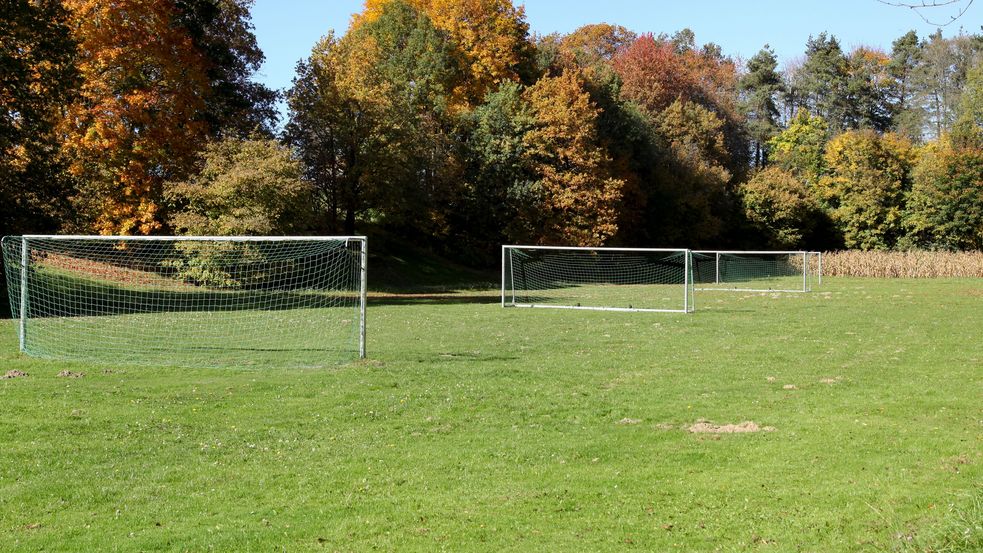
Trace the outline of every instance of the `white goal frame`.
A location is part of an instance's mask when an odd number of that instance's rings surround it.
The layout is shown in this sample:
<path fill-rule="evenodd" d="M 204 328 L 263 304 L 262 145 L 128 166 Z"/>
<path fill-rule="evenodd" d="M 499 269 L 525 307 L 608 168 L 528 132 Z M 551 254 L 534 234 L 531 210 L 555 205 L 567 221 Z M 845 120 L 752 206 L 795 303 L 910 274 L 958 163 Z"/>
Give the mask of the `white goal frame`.
<path fill-rule="evenodd" d="M 692 263 L 692 253 L 690 249 L 676 248 L 633 248 L 611 247 L 577 247 L 555 246 L 511 245 L 502 245 L 501 292 L 501 307 L 508 307 L 544 308 L 578 310 L 636 312 L 690 313 L 695 312 L 695 300 L 693 296 Z M 508 275 L 506 270 L 507 258 L 510 250 L 521 250 L 585 251 L 653 253 L 673 253 L 682 254 L 684 259 L 684 269 L 683 282 L 679 285 L 682 298 L 682 309 L 641 308 L 637 307 L 564 305 L 538 303 L 525 303 L 517 301 L 515 287 L 514 264 L 508 263 L 512 270 Z M 513 293 L 508 294 L 509 287 Z"/>
<path fill-rule="evenodd" d="M 28 284 L 30 257 L 30 244 L 32 240 L 71 241 L 152 242 L 284 242 L 312 241 L 359 243 L 359 300 L 358 311 L 359 315 L 358 328 L 358 358 L 362 359 L 366 357 L 367 268 L 368 262 L 367 237 L 357 235 L 345 236 L 176 236 L 82 235 L 52 235 L 33 234 L 27 235 L 3 237 L 3 241 L 19 239 L 21 243 L 19 280 L 19 298 L 15 299 L 11 296 L 11 303 L 19 301 L 18 334 L 19 351 L 26 353 L 26 341 L 30 311 L 29 307 L 30 301 Z M 8 277 L 12 273 L 7 270 Z"/>
<path fill-rule="evenodd" d="M 714 286 L 695 286 L 696 291 L 724 291 L 757 292 L 765 293 L 772 292 L 802 293 L 811 291 L 810 256 L 818 253 L 819 283 L 821 285 L 822 263 L 821 252 L 797 250 L 693 250 L 692 254 L 715 255 L 715 273 Z M 801 280 L 802 286 L 798 288 L 778 288 L 725 287 L 721 281 L 720 260 L 723 255 L 737 256 L 742 255 L 758 256 L 773 255 L 801 256 L 802 262 Z"/>

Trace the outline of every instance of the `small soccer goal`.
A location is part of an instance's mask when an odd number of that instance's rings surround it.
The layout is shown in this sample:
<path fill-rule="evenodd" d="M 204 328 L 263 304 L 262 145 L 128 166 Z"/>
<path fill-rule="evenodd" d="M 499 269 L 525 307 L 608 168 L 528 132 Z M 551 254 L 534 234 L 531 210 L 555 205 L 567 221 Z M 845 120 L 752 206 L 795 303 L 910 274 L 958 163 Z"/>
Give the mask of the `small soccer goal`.
<path fill-rule="evenodd" d="M 607 248 L 506 245 L 502 250 L 502 306 L 623 311 L 692 312 L 694 307 L 691 252 L 683 249 Z"/>
<path fill-rule="evenodd" d="M 320 237 L 59 236 L 28 235 L 3 237 L 2 248 L 10 301 L 22 351 L 31 356 L 99 362 L 193 366 L 322 366 L 365 356 L 365 328 L 367 239 L 360 236 Z"/>
<path fill-rule="evenodd" d="M 733 251 L 693 250 L 694 276 L 696 290 L 722 290 L 756 292 L 806 292 L 811 290 L 814 278 L 822 272 L 817 272 L 817 267 L 821 268 L 821 258 L 816 252 L 796 251 Z"/>

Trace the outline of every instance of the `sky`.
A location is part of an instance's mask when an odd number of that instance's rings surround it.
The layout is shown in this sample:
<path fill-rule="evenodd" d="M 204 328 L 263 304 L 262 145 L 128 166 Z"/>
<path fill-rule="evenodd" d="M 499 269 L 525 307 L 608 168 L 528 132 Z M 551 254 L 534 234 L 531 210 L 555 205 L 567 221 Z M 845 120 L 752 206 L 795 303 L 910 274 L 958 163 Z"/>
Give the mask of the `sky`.
<path fill-rule="evenodd" d="M 847 51 L 859 45 L 874 46 L 890 52 L 891 42 L 912 29 L 923 38 L 939 28 L 929 24 L 910 9 L 886 5 L 876 0 L 513 0 L 516 5 L 524 5 L 531 32 L 542 34 L 570 32 L 583 25 L 602 22 L 621 25 L 639 33 L 670 34 L 687 27 L 693 30 L 698 44 L 713 42 L 721 46 L 724 54 L 747 60 L 767 43 L 773 48 L 781 64 L 803 55 L 807 38 L 825 31 L 838 38 Z M 256 0 L 252 13 L 258 43 L 267 60 L 255 78 L 275 90 L 288 88 L 294 75 L 296 63 L 307 56 L 318 39 L 332 30 L 339 36 L 343 35 L 353 14 L 361 11 L 364 0 Z M 979 33 L 983 24 L 983 0 L 969 6 L 962 18 L 942 29 L 945 36 L 956 35 L 961 29 L 969 33 Z M 955 5 L 921 11 L 929 19 L 944 22 L 973 0 L 958 0 Z M 884 0 L 896 3 L 902 0 Z"/>

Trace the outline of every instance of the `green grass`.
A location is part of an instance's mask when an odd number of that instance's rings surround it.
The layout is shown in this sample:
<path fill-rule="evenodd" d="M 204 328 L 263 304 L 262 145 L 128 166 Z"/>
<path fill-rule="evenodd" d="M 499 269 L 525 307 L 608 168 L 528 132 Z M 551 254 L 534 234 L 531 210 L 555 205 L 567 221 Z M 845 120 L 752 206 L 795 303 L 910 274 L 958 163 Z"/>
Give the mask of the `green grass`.
<path fill-rule="evenodd" d="M 369 303 L 369 361 L 327 369 L 291 369 L 275 366 L 221 369 L 162 368 L 33 360 L 17 356 L 12 322 L 0 334 L 0 369 L 25 371 L 31 376 L 0 381 L 0 549 L 7 551 L 64 550 L 521 551 L 980 551 L 983 546 L 980 502 L 983 478 L 983 285 L 980 280 L 868 280 L 837 278 L 808 294 L 698 293 L 695 315 L 499 308 L 493 292 L 417 298 L 381 297 Z M 722 424 L 752 421 L 775 431 L 724 435 L 692 434 L 683 429 L 701 418 Z M 65 369 L 87 373 L 83 379 L 57 377 Z"/>

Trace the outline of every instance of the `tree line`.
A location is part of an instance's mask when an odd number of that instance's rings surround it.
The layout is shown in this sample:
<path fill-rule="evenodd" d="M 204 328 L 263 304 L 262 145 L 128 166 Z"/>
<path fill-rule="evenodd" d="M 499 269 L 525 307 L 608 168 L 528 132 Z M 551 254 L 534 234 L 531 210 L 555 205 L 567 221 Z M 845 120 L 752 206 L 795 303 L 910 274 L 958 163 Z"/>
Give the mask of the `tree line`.
<path fill-rule="evenodd" d="M 368 0 L 342 37 L 328 32 L 297 65 L 294 83 L 284 94 L 289 116 L 277 132 L 277 92 L 251 80 L 264 59 L 252 31 L 248 0 L 11 0 L 10 16 L 0 21 L 0 95 L 6 108 L 0 118 L 0 232 L 27 232 L 248 234 L 388 232 L 474 264 L 492 264 L 501 243 L 706 247 L 983 249 L 983 34 L 900 36 L 888 52 L 864 46 L 845 51 L 833 35 L 809 36 L 803 56 L 781 68 L 768 45 L 746 62 L 728 56 L 714 43 L 699 44 L 691 31 L 642 35 L 612 24 L 589 24 L 569 34 L 531 34 L 522 9 L 508 0 Z"/>

